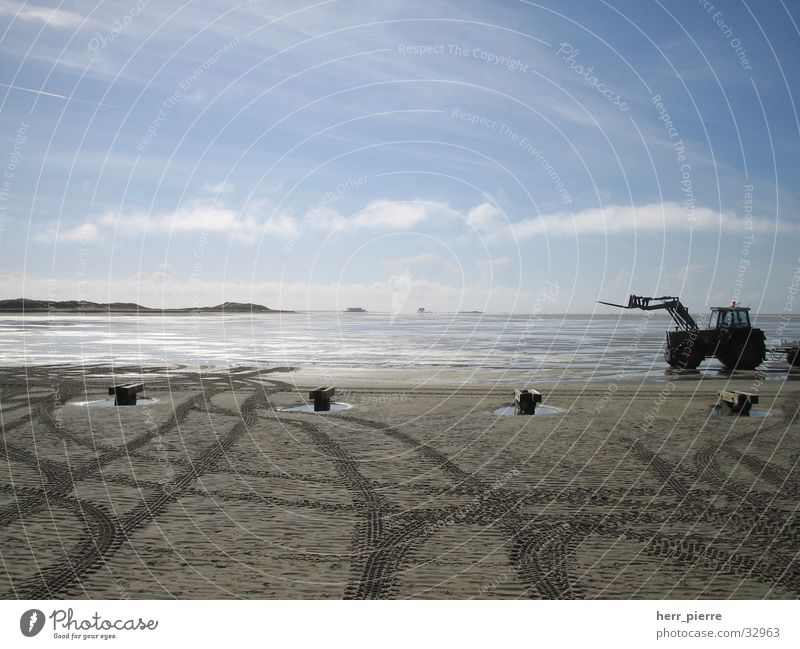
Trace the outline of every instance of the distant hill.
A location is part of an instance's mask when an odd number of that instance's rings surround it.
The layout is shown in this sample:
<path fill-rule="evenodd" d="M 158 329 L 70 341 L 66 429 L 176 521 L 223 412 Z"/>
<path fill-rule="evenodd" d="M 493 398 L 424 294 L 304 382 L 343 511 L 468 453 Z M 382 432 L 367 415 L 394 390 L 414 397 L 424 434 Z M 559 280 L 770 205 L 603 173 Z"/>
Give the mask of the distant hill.
<path fill-rule="evenodd" d="M 133 303 L 118 302 L 110 303 L 101 303 L 71 300 L 65 301 L 53 301 L 18 298 L 14 299 L 0 300 L 0 312 L 27 313 L 126 313 L 149 314 L 176 313 L 196 313 L 291 313 L 291 311 L 283 311 L 271 309 L 265 306 L 251 303 L 226 302 L 217 306 L 161 309 L 146 307 Z"/>
<path fill-rule="evenodd" d="M 195 309 L 178 309 L 184 311 L 219 312 L 280 312 L 259 304 L 231 302 L 226 302 L 217 306 L 207 307 L 202 307 Z"/>

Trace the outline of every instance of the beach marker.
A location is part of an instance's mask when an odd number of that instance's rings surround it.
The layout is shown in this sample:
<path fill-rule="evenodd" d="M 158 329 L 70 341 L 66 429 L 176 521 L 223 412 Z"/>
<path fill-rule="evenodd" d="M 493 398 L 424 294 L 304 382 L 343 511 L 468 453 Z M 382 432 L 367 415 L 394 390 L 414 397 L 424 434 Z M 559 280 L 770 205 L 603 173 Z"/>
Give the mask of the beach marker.
<path fill-rule="evenodd" d="M 517 414 L 531 415 L 535 414 L 536 404 L 542 402 L 542 396 L 537 390 L 525 389 L 515 389 L 514 396 L 515 406 L 517 410 Z"/>
<path fill-rule="evenodd" d="M 729 391 L 723 390 L 719 392 L 719 399 L 717 407 L 724 403 L 729 407 L 731 413 L 741 415 L 748 415 L 753 404 L 759 403 L 759 396 L 750 393 L 737 391 Z"/>
<path fill-rule="evenodd" d="M 324 387 L 318 388 L 309 392 L 309 399 L 313 399 L 314 403 L 314 411 L 330 411 L 331 399 L 335 394 L 335 386 L 330 386 L 328 387 Z"/>
<path fill-rule="evenodd" d="M 116 385 L 108 388 L 108 395 L 114 395 L 114 405 L 117 406 L 137 405 L 137 393 L 144 391 L 144 383 L 140 384 Z"/>

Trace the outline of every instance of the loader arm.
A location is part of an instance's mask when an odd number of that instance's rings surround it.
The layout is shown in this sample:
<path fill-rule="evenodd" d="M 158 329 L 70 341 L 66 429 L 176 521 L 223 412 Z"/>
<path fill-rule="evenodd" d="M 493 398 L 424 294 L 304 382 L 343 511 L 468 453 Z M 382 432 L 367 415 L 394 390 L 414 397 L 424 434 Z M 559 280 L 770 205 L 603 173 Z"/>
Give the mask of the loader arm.
<path fill-rule="evenodd" d="M 658 310 L 667 310 L 673 320 L 679 328 L 685 331 L 698 331 L 698 326 L 690 314 L 688 310 L 680 301 L 678 297 L 671 296 L 653 297 L 643 297 L 630 294 L 627 306 L 600 301 L 598 303 L 625 309 Z"/>

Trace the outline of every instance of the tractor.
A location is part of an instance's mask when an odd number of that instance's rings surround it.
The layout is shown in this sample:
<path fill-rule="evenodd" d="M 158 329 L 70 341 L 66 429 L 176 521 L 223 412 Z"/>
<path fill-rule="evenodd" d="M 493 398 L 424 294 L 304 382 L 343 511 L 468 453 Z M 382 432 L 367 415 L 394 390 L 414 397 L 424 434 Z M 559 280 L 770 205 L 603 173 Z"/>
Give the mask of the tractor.
<path fill-rule="evenodd" d="M 666 332 L 665 360 L 671 367 L 681 369 L 695 369 L 708 357 L 715 357 L 729 370 L 740 369 L 752 371 L 766 359 L 765 335 L 762 330 L 751 326 L 749 308 L 738 306 L 735 301 L 728 307 L 712 307 L 708 328 L 701 330 L 678 297 L 669 296 L 657 297 L 643 297 L 631 295 L 627 305 L 599 302 L 606 305 L 627 309 L 656 310 L 663 309 L 669 313 L 676 325 L 675 330 Z"/>

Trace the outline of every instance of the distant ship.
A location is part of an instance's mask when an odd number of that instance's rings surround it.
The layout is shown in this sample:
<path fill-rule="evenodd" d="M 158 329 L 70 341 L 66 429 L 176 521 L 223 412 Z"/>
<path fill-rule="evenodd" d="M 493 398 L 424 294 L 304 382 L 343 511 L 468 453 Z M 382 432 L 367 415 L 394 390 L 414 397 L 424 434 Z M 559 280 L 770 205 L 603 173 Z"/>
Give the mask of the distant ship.
<path fill-rule="evenodd" d="M 421 307 L 417 309 L 417 313 L 420 314 L 426 313 L 425 312 L 425 308 L 423 307 Z"/>
<path fill-rule="evenodd" d="M 348 307 L 347 309 L 346 307 L 346 312 L 353 313 L 367 313 L 366 309 L 365 309 L 361 307 Z"/>

